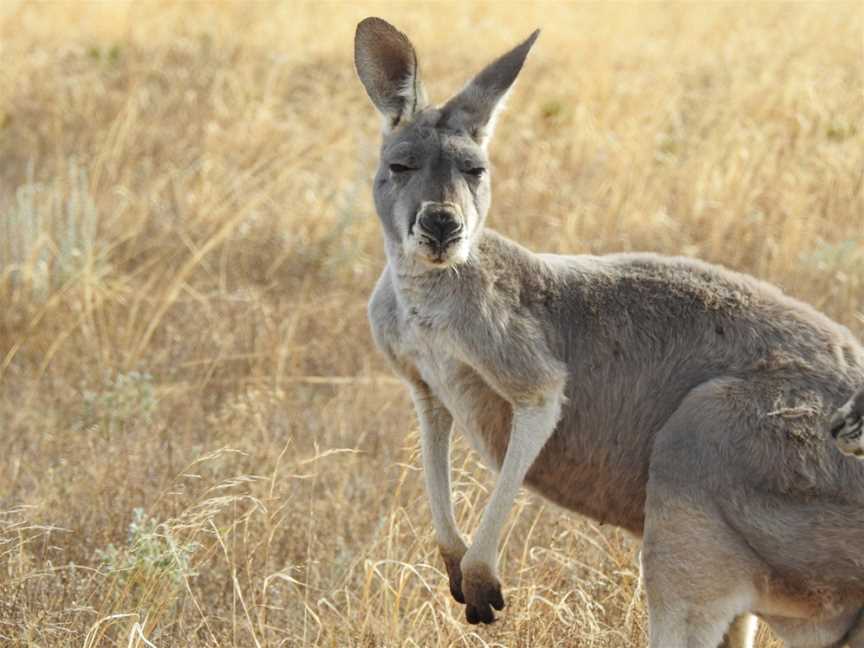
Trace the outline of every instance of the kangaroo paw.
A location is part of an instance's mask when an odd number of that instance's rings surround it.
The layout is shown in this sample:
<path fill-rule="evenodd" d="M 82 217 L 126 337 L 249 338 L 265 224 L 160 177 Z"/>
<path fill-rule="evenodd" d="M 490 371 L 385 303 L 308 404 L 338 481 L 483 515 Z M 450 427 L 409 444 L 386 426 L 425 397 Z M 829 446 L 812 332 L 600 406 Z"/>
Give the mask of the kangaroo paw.
<path fill-rule="evenodd" d="M 462 587 L 466 602 L 466 620 L 471 624 L 483 623 L 488 625 L 496 620 L 492 609 L 501 611 L 505 605 L 499 580 L 491 569 L 485 565 L 477 565 L 463 570 Z"/>

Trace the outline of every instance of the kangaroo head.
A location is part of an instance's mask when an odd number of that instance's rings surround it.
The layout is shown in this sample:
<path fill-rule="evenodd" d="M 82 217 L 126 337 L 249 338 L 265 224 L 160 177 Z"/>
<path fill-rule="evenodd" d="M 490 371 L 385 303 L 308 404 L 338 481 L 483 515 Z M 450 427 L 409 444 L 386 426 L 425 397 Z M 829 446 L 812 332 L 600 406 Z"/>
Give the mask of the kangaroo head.
<path fill-rule="evenodd" d="M 489 164 L 487 150 L 497 115 L 539 32 L 535 31 L 528 39 L 487 66 L 464 89 L 441 106 L 430 106 L 423 90 L 415 51 L 407 36 L 380 18 L 367 18 L 358 24 L 355 39 L 355 63 L 358 75 L 372 101 L 383 117 L 383 139 L 379 166 L 374 182 L 375 205 L 385 232 L 388 255 L 423 270 L 433 271 L 466 262 L 486 218 L 491 197 Z"/>

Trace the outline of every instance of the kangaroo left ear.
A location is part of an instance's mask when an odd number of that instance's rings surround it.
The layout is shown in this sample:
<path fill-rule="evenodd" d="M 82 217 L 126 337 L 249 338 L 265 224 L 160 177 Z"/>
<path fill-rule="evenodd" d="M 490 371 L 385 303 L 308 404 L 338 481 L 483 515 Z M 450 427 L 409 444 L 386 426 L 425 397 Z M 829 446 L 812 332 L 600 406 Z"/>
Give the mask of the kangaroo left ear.
<path fill-rule="evenodd" d="M 420 79 L 416 51 L 407 36 L 387 22 L 379 18 L 369 17 L 358 23 L 355 36 L 355 66 L 359 77 L 372 101 L 383 117 L 385 133 L 408 120 L 426 105 L 426 96 Z"/>
<path fill-rule="evenodd" d="M 530 50 L 540 33 L 538 28 L 525 41 L 490 64 L 473 79 L 461 92 L 448 101 L 443 110 L 445 116 L 451 126 L 466 130 L 474 140 L 485 147 L 494 130 L 495 122 L 507 96 L 521 69 Z"/>

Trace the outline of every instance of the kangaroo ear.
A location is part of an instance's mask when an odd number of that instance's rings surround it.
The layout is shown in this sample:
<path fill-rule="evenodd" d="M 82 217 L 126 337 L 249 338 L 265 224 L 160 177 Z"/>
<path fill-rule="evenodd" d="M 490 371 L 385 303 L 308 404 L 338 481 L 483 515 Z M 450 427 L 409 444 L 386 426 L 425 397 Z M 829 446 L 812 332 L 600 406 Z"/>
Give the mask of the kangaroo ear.
<path fill-rule="evenodd" d="M 415 50 L 407 37 L 393 26 L 380 18 L 369 17 L 359 23 L 356 30 L 354 56 L 357 73 L 371 100 L 384 118 L 384 132 L 388 132 L 401 123 L 408 120 L 426 105 L 426 97 L 419 76 L 419 69 Z"/>
<path fill-rule="evenodd" d="M 445 105 L 443 110 L 450 125 L 456 128 L 466 130 L 474 140 L 485 147 L 493 132 L 497 116 L 504 104 L 505 99 L 523 66 L 527 55 L 540 33 L 538 28 L 525 41 L 490 64 L 473 79 L 465 88 Z"/>

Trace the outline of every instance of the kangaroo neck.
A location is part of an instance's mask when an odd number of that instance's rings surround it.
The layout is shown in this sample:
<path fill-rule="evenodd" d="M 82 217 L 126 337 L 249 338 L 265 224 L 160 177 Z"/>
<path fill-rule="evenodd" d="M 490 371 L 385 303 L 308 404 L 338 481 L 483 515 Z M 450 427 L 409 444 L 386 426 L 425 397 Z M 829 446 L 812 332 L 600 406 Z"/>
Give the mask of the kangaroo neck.
<path fill-rule="evenodd" d="M 482 276 L 481 259 L 474 247 L 467 261 L 456 266 L 444 267 L 433 267 L 421 261 L 408 258 L 395 246 L 388 246 L 387 253 L 388 260 L 387 269 L 400 302 L 408 308 L 422 309 L 465 298 L 474 291 L 479 290 Z"/>

